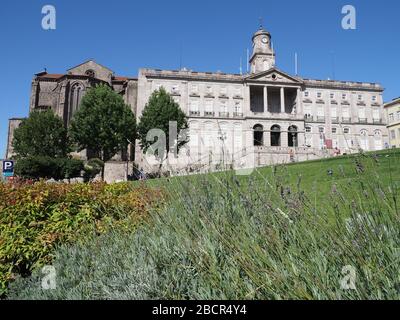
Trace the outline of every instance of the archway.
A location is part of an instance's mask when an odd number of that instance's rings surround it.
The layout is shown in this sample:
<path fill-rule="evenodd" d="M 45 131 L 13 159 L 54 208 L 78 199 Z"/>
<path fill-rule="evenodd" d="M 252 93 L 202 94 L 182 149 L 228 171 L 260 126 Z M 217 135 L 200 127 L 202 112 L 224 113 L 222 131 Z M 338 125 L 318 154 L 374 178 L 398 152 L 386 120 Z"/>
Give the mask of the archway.
<path fill-rule="evenodd" d="M 273 125 L 271 128 L 271 146 L 280 146 L 281 144 L 281 129 L 279 125 Z"/>
<path fill-rule="evenodd" d="M 264 130 L 262 125 L 258 124 L 253 127 L 253 142 L 254 146 L 262 146 L 264 145 L 263 140 L 263 136 Z"/>
<path fill-rule="evenodd" d="M 298 147 L 298 130 L 296 126 L 293 125 L 288 128 L 288 146 L 291 147 Z"/>

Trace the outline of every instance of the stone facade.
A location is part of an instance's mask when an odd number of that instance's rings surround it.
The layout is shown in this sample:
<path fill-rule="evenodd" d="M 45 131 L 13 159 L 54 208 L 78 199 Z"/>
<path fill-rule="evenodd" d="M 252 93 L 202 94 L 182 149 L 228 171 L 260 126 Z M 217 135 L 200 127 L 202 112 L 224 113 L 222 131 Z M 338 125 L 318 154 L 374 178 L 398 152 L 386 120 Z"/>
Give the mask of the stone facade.
<path fill-rule="evenodd" d="M 283 72 L 275 66 L 275 53 L 271 45 L 271 34 L 261 28 L 252 36 L 253 52 L 249 62 L 251 72 L 247 74 L 227 74 L 219 72 L 197 72 L 185 69 L 174 71 L 151 69 L 139 69 L 138 78 L 118 77 L 109 69 L 91 60 L 68 70 L 66 74 L 39 73 L 33 78 L 30 105 L 30 110 L 52 109 L 68 124 L 82 97 L 88 89 L 97 83 L 106 83 L 124 97 L 126 103 L 130 105 L 139 120 L 151 93 L 163 86 L 188 116 L 190 141 L 177 158 L 170 157 L 165 166 L 179 174 L 179 170 L 199 171 L 217 168 L 222 164 L 227 164 L 235 168 L 249 168 L 278 163 L 316 159 L 341 153 L 353 153 L 361 150 L 379 150 L 385 148 L 389 142 L 382 97 L 383 88 L 379 84 L 344 81 L 306 79 Z M 106 174 L 108 181 L 125 179 L 127 163 L 133 160 L 142 168 L 150 171 L 159 167 L 154 158 L 148 155 L 144 155 L 137 144 L 130 151 L 115 156 L 114 163 L 109 166 L 114 174 Z M 12 132 L 21 119 L 11 119 L 7 157 L 12 157 Z"/>
<path fill-rule="evenodd" d="M 400 148 L 400 98 L 397 98 L 385 104 L 384 108 L 385 108 L 387 114 L 388 124 L 387 129 L 388 127 L 389 138 L 390 142 L 390 146 L 394 148 Z"/>
<path fill-rule="evenodd" d="M 171 167 L 183 170 L 189 166 L 196 170 L 218 164 L 222 161 L 236 167 L 250 168 L 256 166 L 319 158 L 341 153 L 353 153 L 361 150 L 379 150 L 387 146 L 388 140 L 382 94 L 383 89 L 379 84 L 326 80 L 311 80 L 289 75 L 275 67 L 275 54 L 271 45 L 271 36 L 266 30 L 261 29 L 253 35 L 253 51 L 250 61 L 251 73 L 246 75 L 202 72 L 196 72 L 184 69 L 177 71 L 146 69 L 139 69 L 137 112 L 138 118 L 153 91 L 163 87 L 171 94 L 188 116 L 190 127 L 190 142 L 186 149 L 182 150 L 178 159 L 172 159 Z M 141 155 L 140 149 L 136 149 L 137 161 L 141 166 L 150 168 L 155 166 L 155 158 Z"/>

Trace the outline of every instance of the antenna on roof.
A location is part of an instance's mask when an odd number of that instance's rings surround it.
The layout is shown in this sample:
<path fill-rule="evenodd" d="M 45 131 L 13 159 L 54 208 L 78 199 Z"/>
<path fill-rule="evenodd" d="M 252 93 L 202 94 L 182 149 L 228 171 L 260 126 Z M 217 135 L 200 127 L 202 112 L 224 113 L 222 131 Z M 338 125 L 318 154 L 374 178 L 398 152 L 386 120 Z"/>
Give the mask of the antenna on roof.
<path fill-rule="evenodd" d="M 242 57 L 240 57 L 240 68 L 239 66 L 240 75 L 242 75 Z"/>

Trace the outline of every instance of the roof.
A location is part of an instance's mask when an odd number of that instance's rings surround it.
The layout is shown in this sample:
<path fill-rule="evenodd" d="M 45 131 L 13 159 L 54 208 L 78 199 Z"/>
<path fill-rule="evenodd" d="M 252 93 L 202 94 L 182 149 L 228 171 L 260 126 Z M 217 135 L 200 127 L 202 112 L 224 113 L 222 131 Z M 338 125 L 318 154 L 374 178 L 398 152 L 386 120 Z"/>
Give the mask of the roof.
<path fill-rule="evenodd" d="M 54 79 L 58 79 L 66 75 L 64 74 L 49 74 L 45 73 L 47 74 L 39 74 L 38 77 L 41 78 Z"/>
<path fill-rule="evenodd" d="M 396 97 L 398 98 L 395 98 L 392 100 L 384 104 L 384 108 L 397 104 L 400 104 L 400 97 Z"/>

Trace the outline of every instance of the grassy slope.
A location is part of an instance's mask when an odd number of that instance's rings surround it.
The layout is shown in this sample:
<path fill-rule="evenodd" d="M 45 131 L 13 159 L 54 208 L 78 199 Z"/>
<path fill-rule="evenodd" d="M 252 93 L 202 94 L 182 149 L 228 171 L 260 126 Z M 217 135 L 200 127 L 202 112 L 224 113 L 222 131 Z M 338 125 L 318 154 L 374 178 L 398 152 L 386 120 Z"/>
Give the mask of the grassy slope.
<path fill-rule="evenodd" d="M 399 211 L 396 203 L 400 187 L 399 150 L 380 152 L 377 158 L 371 154 L 258 169 L 249 176 L 237 176 L 232 172 L 154 180 L 143 182 L 149 185 L 163 186 L 171 195 L 169 204 L 161 214 L 154 215 L 152 221 L 136 232 L 122 233 L 118 231 L 93 240 L 86 244 L 72 247 L 66 246 L 58 250 L 54 265 L 58 273 L 56 290 L 40 290 L 41 275 L 38 271 L 31 279 L 20 279 L 14 283 L 10 297 L 21 299 L 155 299 L 400 299 L 400 277 L 398 271 L 400 234 Z M 355 290 L 343 289 L 342 285 L 348 266 L 355 271 Z M 356 173 L 356 161 L 363 164 L 364 173 Z M 327 175 L 328 168 L 334 170 L 333 178 Z"/>
<path fill-rule="evenodd" d="M 250 179 L 255 179 L 259 183 L 263 183 L 268 180 L 275 184 L 277 179 L 281 179 L 281 184 L 286 188 L 291 188 L 297 191 L 300 189 L 306 192 L 308 198 L 312 201 L 317 209 L 324 205 L 333 188 L 337 187 L 341 190 L 345 190 L 351 193 L 354 184 L 373 184 L 378 182 L 383 186 L 387 187 L 396 185 L 398 188 L 400 181 L 400 149 L 394 149 L 377 152 L 371 152 L 360 155 L 343 156 L 339 157 L 277 166 L 271 166 L 257 169 L 249 176 L 236 175 L 241 182 Z M 163 186 L 174 196 L 175 193 L 186 187 L 186 182 L 189 181 L 195 183 L 204 178 L 204 175 L 195 175 L 187 177 L 178 177 L 163 179 L 148 180 L 145 183 L 151 186 Z M 235 174 L 235 172 L 225 172 L 208 174 L 212 177 L 218 178 L 220 176 Z M 356 164 L 357 159 L 362 165 L 364 170 L 361 174 L 357 173 Z M 333 176 L 328 175 L 328 170 L 332 170 Z"/>

